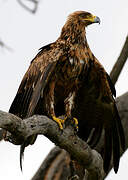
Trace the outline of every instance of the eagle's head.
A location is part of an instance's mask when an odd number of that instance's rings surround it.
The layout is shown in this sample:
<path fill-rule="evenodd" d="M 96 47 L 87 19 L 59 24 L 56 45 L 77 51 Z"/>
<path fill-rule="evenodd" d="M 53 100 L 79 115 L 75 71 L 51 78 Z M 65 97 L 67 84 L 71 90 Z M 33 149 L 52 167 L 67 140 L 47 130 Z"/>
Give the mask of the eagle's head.
<path fill-rule="evenodd" d="M 83 11 L 77 11 L 73 13 L 68 16 L 68 22 L 80 23 L 82 25 L 86 27 L 87 26 L 93 23 L 99 23 L 100 25 L 100 18 L 91 14 L 91 13 Z"/>
<path fill-rule="evenodd" d="M 67 20 L 65 24 L 62 29 L 61 34 L 59 39 L 63 39 L 67 41 L 67 40 L 73 44 L 74 43 L 80 43 L 78 44 L 85 42 L 85 32 L 86 34 L 85 27 L 86 27 L 91 24 L 96 23 L 100 23 L 100 18 L 91 14 L 91 13 L 83 11 L 77 11 L 69 15 Z"/>

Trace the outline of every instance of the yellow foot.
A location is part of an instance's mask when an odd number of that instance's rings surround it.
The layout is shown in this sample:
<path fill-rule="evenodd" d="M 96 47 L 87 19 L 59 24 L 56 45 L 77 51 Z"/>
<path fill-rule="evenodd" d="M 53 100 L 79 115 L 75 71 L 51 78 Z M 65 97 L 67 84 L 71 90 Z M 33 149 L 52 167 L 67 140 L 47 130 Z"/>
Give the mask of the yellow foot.
<path fill-rule="evenodd" d="M 73 121 L 74 119 L 76 129 L 78 130 L 78 122 L 77 118 L 73 118 Z"/>
<path fill-rule="evenodd" d="M 61 119 L 54 116 L 52 116 L 52 118 L 58 125 L 61 130 L 63 129 L 64 120 Z"/>
<path fill-rule="evenodd" d="M 73 117 L 74 118 L 71 118 L 72 123 L 75 125 L 76 130 L 78 130 L 78 122 L 77 118 Z M 67 115 L 64 120 L 64 123 L 66 119 L 68 119 Z"/>
<path fill-rule="evenodd" d="M 78 122 L 77 118 L 73 118 L 73 119 L 75 123 L 75 125 L 78 125 Z"/>

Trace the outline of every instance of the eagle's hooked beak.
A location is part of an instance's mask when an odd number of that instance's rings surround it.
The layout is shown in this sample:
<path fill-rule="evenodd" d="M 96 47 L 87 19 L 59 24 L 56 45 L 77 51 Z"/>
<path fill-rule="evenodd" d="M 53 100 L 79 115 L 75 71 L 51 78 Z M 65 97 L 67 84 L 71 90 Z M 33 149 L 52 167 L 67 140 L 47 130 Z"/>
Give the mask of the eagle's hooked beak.
<path fill-rule="evenodd" d="M 100 18 L 98 16 L 94 16 L 94 18 L 93 22 L 95 23 L 99 23 L 100 25 Z"/>
<path fill-rule="evenodd" d="M 89 24 L 95 23 L 99 23 L 100 25 L 100 18 L 96 16 L 92 15 L 84 19 L 85 21 L 89 22 Z"/>

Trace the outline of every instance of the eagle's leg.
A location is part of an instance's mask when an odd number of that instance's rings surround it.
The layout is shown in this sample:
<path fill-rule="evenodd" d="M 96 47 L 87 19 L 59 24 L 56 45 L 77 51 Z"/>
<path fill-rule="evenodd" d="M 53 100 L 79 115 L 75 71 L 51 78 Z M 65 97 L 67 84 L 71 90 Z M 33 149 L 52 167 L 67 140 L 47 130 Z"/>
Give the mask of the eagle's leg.
<path fill-rule="evenodd" d="M 50 90 L 47 97 L 48 97 L 48 101 L 46 102 L 48 102 L 49 110 L 49 114 L 52 118 L 58 125 L 61 130 L 63 129 L 64 120 L 60 119 L 61 118 L 56 117 L 54 109 L 54 95 L 55 83 L 53 80 L 50 84 L 50 89 L 49 87 Z"/>
<path fill-rule="evenodd" d="M 73 93 L 70 93 L 68 97 L 66 98 L 64 104 L 65 102 L 65 108 L 66 116 L 64 120 L 65 121 L 66 119 L 70 119 L 73 121 L 73 125 L 74 123 L 77 130 L 78 128 L 78 120 L 74 117 L 72 117 L 71 112 L 73 108 L 74 100 L 75 96 L 75 92 L 71 92 Z"/>

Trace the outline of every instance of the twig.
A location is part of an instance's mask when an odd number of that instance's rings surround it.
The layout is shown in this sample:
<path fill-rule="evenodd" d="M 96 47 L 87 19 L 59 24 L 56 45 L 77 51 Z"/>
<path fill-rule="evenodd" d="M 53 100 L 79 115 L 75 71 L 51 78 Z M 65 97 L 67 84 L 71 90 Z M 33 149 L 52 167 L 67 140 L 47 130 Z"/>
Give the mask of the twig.
<path fill-rule="evenodd" d="M 12 49 L 8 46 L 1 40 L 0 39 L 0 44 L 1 48 L 5 48 L 10 51 L 12 51 Z"/>
<path fill-rule="evenodd" d="M 123 47 L 119 57 L 118 58 L 110 74 L 111 79 L 114 85 L 117 81 L 119 76 L 126 61 L 128 57 L 128 37 L 127 35 L 126 40 Z"/>
<path fill-rule="evenodd" d="M 36 115 L 24 120 L 21 119 L 11 114 L 0 111 L 0 127 L 9 131 L 12 135 L 10 138 L 11 142 L 15 144 L 22 144 L 26 138 L 27 138 L 32 135 L 37 134 L 42 134 L 49 138 L 49 139 L 61 148 L 66 150 L 78 163 L 85 167 L 87 171 L 88 171 L 91 178 L 91 180 L 102 180 L 104 175 L 103 166 L 103 161 L 99 153 L 98 154 L 95 150 L 91 150 L 89 146 L 83 141 L 74 134 L 74 130 L 72 126 L 67 127 L 62 131 L 61 132 L 57 125 L 54 121 L 45 116 L 42 116 Z"/>
<path fill-rule="evenodd" d="M 32 9 L 26 5 L 25 6 L 25 2 L 24 4 L 22 0 L 17 0 L 20 5 L 25 9 L 30 12 L 34 14 L 35 13 L 36 13 L 38 8 L 39 2 L 39 0 L 27 0 L 25 1 L 30 1 L 32 4 L 33 2 L 34 8 Z"/>

